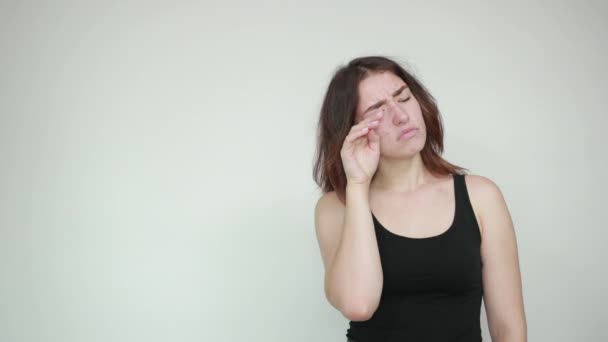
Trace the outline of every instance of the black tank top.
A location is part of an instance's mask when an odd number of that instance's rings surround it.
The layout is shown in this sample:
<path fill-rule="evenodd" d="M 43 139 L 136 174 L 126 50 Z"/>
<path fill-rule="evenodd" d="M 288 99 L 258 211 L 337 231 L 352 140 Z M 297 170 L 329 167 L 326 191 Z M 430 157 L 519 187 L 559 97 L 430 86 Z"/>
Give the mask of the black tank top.
<path fill-rule="evenodd" d="M 480 322 L 480 312 L 483 293 L 481 272 L 482 264 L 480 253 L 481 236 L 466 186 L 464 175 L 455 174 L 453 178 L 455 199 L 455 214 L 451 226 L 444 232 L 438 235 L 425 238 L 412 238 L 392 233 L 383 226 L 372 213 L 383 273 L 383 287 L 379 307 L 368 321 L 350 321 L 346 335 L 348 339 L 358 342 L 477 342 L 482 341 Z"/>

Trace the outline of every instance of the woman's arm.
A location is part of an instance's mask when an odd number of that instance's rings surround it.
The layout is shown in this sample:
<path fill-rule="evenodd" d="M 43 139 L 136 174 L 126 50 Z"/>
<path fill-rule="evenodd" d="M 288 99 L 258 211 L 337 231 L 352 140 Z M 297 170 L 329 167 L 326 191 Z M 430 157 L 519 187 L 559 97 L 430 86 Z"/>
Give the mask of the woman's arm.
<path fill-rule="evenodd" d="M 482 233 L 481 255 L 483 263 L 482 280 L 483 278 L 484 302 L 490 334 L 493 342 L 527 342 L 527 324 L 525 316 L 516 236 L 511 217 L 506 203 L 501 191 L 497 185 L 487 178 L 475 175 L 465 177 L 470 184 L 471 196 L 479 210 L 480 222 Z"/>
<path fill-rule="evenodd" d="M 326 194 L 319 199 L 315 211 L 315 224 L 318 241 L 325 268 L 324 287 L 327 300 L 347 318 L 354 321 L 366 321 L 374 314 L 379 305 L 383 284 L 383 276 L 379 253 L 369 203 L 368 186 L 347 185 L 345 207 L 337 198 L 334 192 Z"/>

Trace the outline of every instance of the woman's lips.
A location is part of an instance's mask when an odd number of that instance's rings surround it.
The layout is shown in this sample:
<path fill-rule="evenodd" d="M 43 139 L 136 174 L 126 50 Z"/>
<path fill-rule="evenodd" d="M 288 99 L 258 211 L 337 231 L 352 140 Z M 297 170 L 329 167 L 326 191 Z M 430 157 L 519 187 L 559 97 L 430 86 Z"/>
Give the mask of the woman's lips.
<path fill-rule="evenodd" d="M 409 128 L 411 129 L 407 129 L 400 134 L 398 138 L 399 141 L 406 140 L 412 137 L 417 133 L 418 129 L 416 128 Z"/>

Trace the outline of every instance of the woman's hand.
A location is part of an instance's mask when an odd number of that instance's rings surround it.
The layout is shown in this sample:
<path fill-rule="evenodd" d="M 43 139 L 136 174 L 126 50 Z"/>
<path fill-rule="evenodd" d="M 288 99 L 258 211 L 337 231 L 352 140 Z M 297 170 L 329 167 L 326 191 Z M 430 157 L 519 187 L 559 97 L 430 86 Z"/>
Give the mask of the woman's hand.
<path fill-rule="evenodd" d="M 364 119 L 352 127 L 345 139 L 341 151 L 341 157 L 348 184 L 370 184 L 372 178 L 378 166 L 380 151 L 379 136 L 375 130 L 378 126 L 383 113 L 379 112 Z"/>

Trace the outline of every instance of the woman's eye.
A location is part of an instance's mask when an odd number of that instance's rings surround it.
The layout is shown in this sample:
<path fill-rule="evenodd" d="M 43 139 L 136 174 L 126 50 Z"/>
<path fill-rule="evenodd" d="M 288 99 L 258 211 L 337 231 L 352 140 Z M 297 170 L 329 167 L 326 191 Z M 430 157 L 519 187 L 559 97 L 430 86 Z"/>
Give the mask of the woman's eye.
<path fill-rule="evenodd" d="M 399 102 L 405 102 L 409 100 L 411 98 L 409 97 L 405 98 L 407 99 L 399 100 Z"/>

